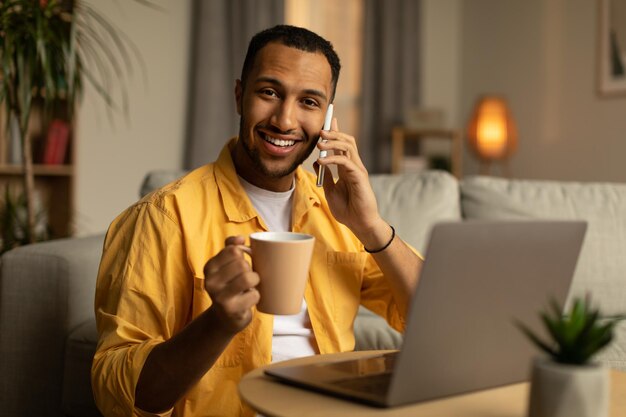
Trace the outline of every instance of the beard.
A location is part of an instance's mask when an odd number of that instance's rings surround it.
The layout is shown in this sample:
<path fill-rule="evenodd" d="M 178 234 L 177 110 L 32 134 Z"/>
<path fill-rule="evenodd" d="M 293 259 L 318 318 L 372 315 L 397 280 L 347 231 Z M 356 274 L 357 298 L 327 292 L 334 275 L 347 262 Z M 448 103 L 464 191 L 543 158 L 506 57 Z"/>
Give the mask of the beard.
<path fill-rule="evenodd" d="M 244 116 L 240 116 L 239 139 L 246 153 L 253 164 L 255 169 L 264 175 L 273 178 L 282 178 L 292 173 L 306 160 L 316 147 L 317 141 L 313 139 L 305 150 L 288 167 L 281 169 L 272 169 L 264 163 L 259 154 L 258 149 L 251 146 L 253 141 L 249 134 L 250 130 L 245 128 L 246 125 Z"/>

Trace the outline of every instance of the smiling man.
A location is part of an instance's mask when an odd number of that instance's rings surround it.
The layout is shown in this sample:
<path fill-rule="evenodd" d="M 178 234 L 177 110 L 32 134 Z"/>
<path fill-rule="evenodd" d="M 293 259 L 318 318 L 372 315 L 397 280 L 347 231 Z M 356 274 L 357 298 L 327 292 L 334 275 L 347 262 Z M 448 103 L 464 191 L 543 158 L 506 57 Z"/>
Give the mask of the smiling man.
<path fill-rule="evenodd" d="M 93 396 L 105 416 L 151 415 L 204 416 L 254 415 L 237 396 L 237 383 L 246 372 L 271 362 L 306 355 L 347 351 L 354 349 L 353 323 L 360 303 L 384 317 L 395 329 L 403 330 L 406 311 L 421 268 L 421 260 L 395 233 L 394 229 L 381 218 L 353 137 L 340 131 L 335 119 L 330 131 L 321 131 L 325 114 L 333 99 L 340 69 L 339 60 L 330 43 L 307 29 L 281 25 L 258 33 L 250 42 L 241 77 L 234 86 L 237 111 L 241 118 L 239 136 L 228 142 L 216 162 L 199 168 L 179 180 L 155 192 L 128 208 L 113 221 L 107 234 L 97 283 L 95 309 L 100 338 L 92 369 Z M 258 278 L 240 248 L 250 233 L 267 230 L 300 232 L 314 235 L 316 242 L 301 312 L 293 316 L 272 316 L 256 311 Z M 338 178 L 327 175 L 322 188 L 315 187 L 315 177 L 300 166 L 316 147 L 333 153 L 316 164 L 337 166 Z"/>

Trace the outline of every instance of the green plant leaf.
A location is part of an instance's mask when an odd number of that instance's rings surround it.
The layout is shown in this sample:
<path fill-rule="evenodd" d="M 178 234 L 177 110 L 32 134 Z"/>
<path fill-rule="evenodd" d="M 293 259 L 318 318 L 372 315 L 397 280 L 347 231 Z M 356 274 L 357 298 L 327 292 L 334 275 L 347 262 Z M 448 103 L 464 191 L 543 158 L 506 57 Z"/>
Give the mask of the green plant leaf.
<path fill-rule="evenodd" d="M 523 325 L 517 324 L 525 335 L 542 350 L 551 349 L 551 356 L 558 362 L 572 364 L 585 364 L 596 354 L 613 341 L 613 330 L 617 323 L 626 318 L 623 314 L 603 320 L 599 309 L 591 307 L 591 300 L 589 294 L 583 299 L 578 297 L 573 300 L 568 314 L 563 314 L 559 305 L 554 299 L 550 299 L 548 312 L 539 312 L 542 323 L 547 330 L 554 347 L 550 342 L 541 340 Z"/>
<path fill-rule="evenodd" d="M 513 322 L 533 343 L 538 347 L 549 355 L 553 357 L 556 355 L 556 351 L 547 343 L 542 340 L 531 330 L 525 325 L 518 321 Z"/>

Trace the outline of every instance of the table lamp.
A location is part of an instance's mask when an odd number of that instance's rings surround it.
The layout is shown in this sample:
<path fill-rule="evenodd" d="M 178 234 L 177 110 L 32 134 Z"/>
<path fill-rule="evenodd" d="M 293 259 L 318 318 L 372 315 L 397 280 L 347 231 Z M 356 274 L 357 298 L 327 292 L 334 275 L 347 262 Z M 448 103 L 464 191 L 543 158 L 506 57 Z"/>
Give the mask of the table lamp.
<path fill-rule="evenodd" d="M 480 174 L 489 174 L 490 168 L 493 162 L 501 162 L 505 176 L 509 176 L 508 167 L 508 159 L 517 148 L 517 131 L 507 103 L 501 96 L 481 96 L 477 101 L 467 130 L 469 145 L 472 150 L 480 161 L 481 165 Z"/>

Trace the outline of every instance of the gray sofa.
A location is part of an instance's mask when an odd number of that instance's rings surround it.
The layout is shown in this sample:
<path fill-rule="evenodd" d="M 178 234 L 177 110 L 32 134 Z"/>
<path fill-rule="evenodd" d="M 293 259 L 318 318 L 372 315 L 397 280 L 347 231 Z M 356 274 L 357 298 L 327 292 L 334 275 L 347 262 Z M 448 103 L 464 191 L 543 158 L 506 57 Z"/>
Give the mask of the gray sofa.
<path fill-rule="evenodd" d="M 53 241 L 21 247 L 5 254 L 0 261 L 0 416 L 97 416 L 91 393 L 89 378 L 90 363 L 95 347 L 96 334 L 93 316 L 93 294 L 103 235 Z M 460 182 L 448 174 L 434 171 L 420 174 L 370 176 L 382 215 L 395 226 L 400 236 L 423 252 L 430 227 L 434 222 L 479 219 L 522 219 L 537 218 L 584 219 L 588 221 L 588 230 L 574 279 L 570 296 L 591 292 L 595 300 L 608 315 L 626 311 L 626 185 L 512 180 L 484 177 L 469 177 Z M 358 349 L 396 348 L 401 341 L 400 335 L 389 329 L 381 319 L 363 309 L 355 324 Z M 621 323 L 614 342 L 599 358 L 609 366 L 626 370 L 626 323 Z M 142 187 L 144 193 L 173 179 L 180 173 L 156 172 L 148 176 Z"/>

